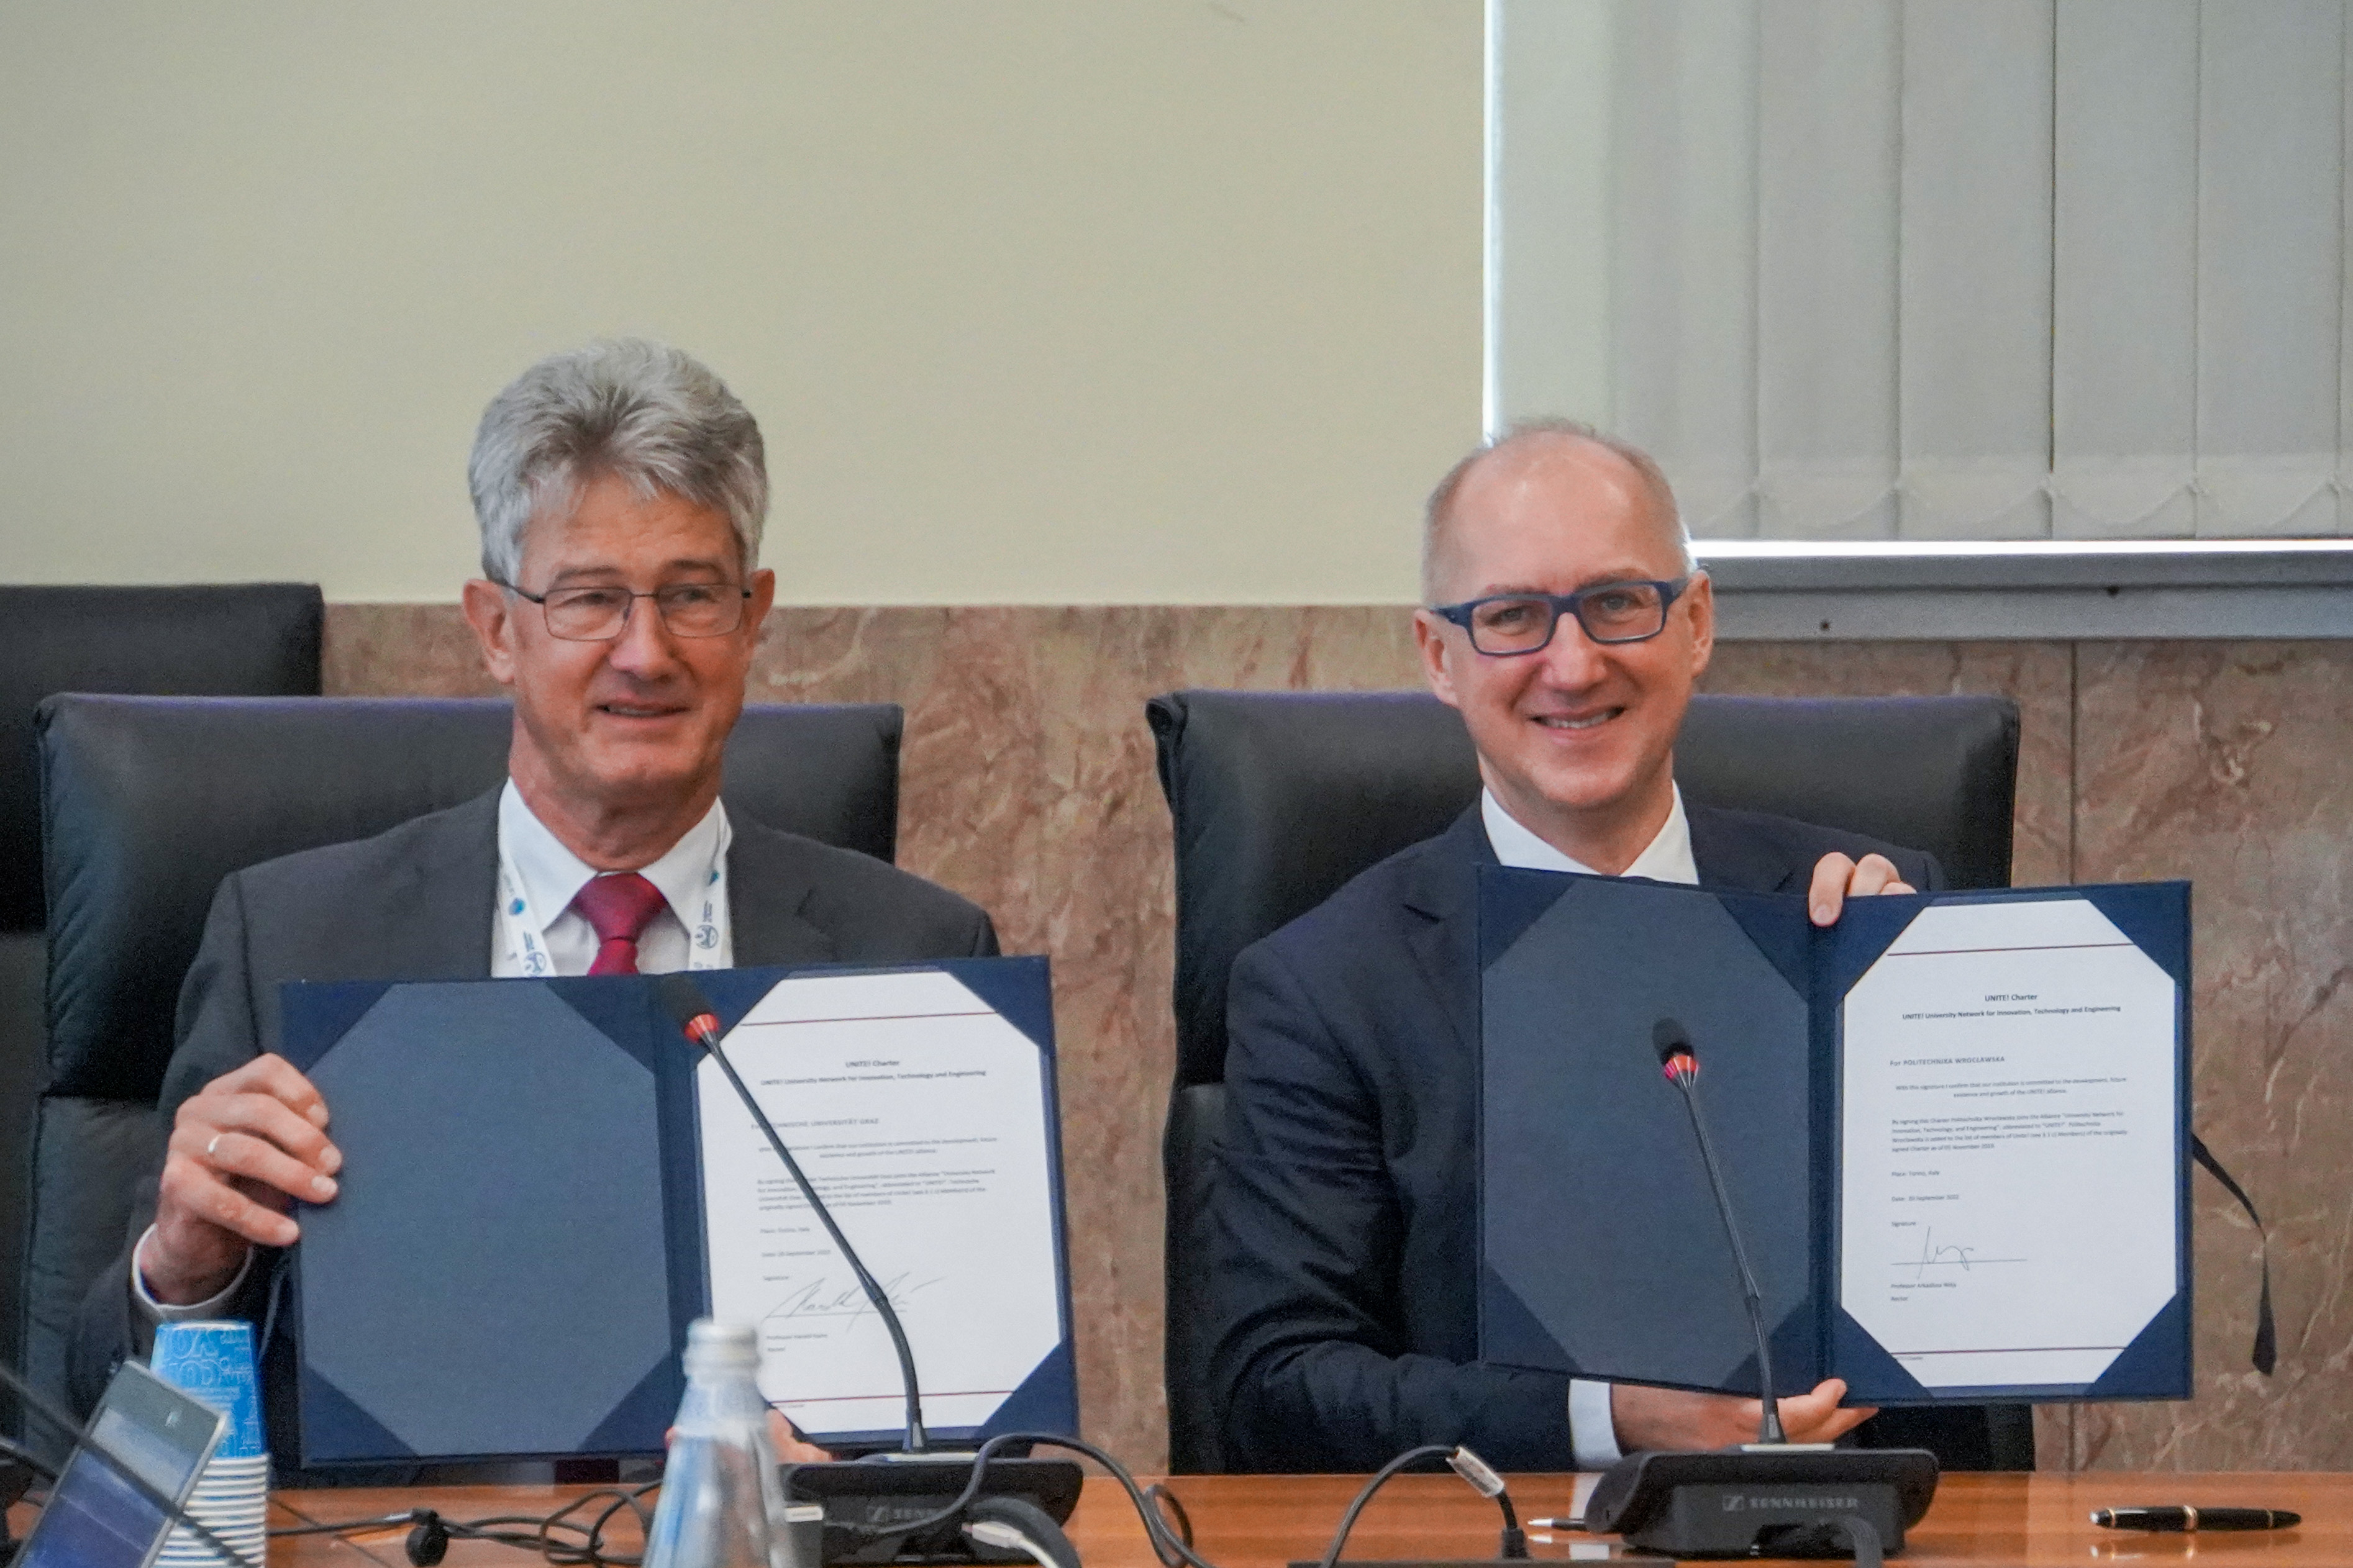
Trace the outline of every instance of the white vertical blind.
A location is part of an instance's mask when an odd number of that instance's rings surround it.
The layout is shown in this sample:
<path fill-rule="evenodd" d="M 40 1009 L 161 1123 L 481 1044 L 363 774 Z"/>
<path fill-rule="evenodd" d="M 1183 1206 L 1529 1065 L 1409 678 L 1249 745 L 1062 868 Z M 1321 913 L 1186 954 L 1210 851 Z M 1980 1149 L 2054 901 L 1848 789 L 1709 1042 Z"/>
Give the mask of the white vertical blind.
<path fill-rule="evenodd" d="M 2054 325 L 2052 364 L 2054 533 L 2070 538 L 2187 537 L 2195 532 L 2198 90 L 2199 0 L 2067 0 L 2056 12 Z"/>
<path fill-rule="evenodd" d="M 1694 530 L 1713 537 L 1744 537 L 1757 533 L 1757 0 L 1660 0 L 1620 11 L 1614 35 L 1610 353 L 1615 409 L 1599 416 L 1616 428 L 1643 431 L 1646 445 L 1675 475 L 1681 502 Z"/>
<path fill-rule="evenodd" d="M 2337 0 L 2237 0 L 2202 6 L 2199 167 L 2198 531 L 2201 537 L 2335 532 L 2343 256 L 2342 252 L 2343 5 Z"/>
<path fill-rule="evenodd" d="M 2037 538 L 2048 535 L 2051 424 L 2052 13 L 2050 0 L 1910 0 L 1903 13 L 1900 231 L 1901 534 L 1908 538 Z"/>
<path fill-rule="evenodd" d="M 1604 421 L 1660 455 L 1700 536 L 1836 540 L 2311 536 L 2353 531 L 2353 321 L 2348 321 L 2353 0 L 1491 0 L 1496 21 L 1575 13 L 1608 69 L 1579 61 L 1571 94 L 1535 59 L 1514 58 L 1498 76 L 1502 173 L 1546 160 L 1537 125 L 1608 86 L 1608 203 L 1554 217 L 1554 233 L 1608 227 L 1606 288 L 1607 386 L 1582 374 L 1580 398 L 1512 395 L 1556 348 L 1513 325 L 1512 214 L 1503 213 L 1490 425 L 1558 413 Z M 1567 352 L 1592 361 L 1590 327 Z"/>
<path fill-rule="evenodd" d="M 1828 539 L 1887 538 L 1895 535 L 1894 482 L 1898 468 L 1897 387 L 1898 87 L 1901 63 L 1899 0 L 1773 0 L 1761 10 L 1758 36 L 1757 307 L 1758 494 L 1760 531 L 1767 536 Z"/>

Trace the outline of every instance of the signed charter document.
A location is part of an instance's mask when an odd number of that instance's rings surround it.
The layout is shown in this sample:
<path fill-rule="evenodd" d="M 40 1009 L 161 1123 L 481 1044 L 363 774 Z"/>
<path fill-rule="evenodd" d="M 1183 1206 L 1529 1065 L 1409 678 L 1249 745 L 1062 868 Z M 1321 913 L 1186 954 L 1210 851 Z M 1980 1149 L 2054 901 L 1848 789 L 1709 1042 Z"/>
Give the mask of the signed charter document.
<path fill-rule="evenodd" d="M 1480 871 L 1479 1345 L 1482 1361 L 1576 1376 L 1755 1395 L 1761 1381 L 1743 1296 L 1681 1095 L 1662 1077 L 1653 1030 L 1670 1019 L 1695 1047 L 1700 1100 L 1752 1266 L 1780 1392 L 1841 1377 L 1853 1405 L 2188 1397 L 2189 1384 L 2188 1045 L 2189 897 L 2187 883 L 1957 891 L 1851 900 L 1834 927 L 1812 927 L 1801 898 L 1487 867 Z"/>
<path fill-rule="evenodd" d="M 2092 1384 L 2176 1291 L 2179 1181 L 2176 982 L 2091 903 L 2078 899 L 1924 907 L 1845 997 L 1841 1034 L 1841 1305 L 1927 1388 Z"/>
<path fill-rule="evenodd" d="M 347 1173 L 335 1201 L 305 1209 L 283 1316 L 296 1342 L 299 1447 L 304 1466 L 496 1458 L 659 1456 L 683 1391 L 681 1352 L 693 1320 L 712 1315 L 759 1327 L 765 1386 L 806 1430 L 832 1447 L 896 1444 L 904 1413 L 899 1368 L 879 1319 L 715 1064 L 683 1038 L 649 975 L 289 984 L 281 988 L 285 1054 L 332 1096 Z M 905 1321 L 933 1436 L 966 1443 L 1003 1429 L 1077 1432 L 1056 1111 L 1050 974 L 1042 957 L 987 957 L 880 969 L 831 965 L 700 971 L 695 977 L 722 1025 L 724 1047 Z"/>
<path fill-rule="evenodd" d="M 1033 1042 L 952 974 L 928 968 L 898 973 L 797 975 L 778 983 L 723 1037 L 723 1048 L 900 1316 L 918 1370 L 927 1426 L 979 1428 L 1063 1341 L 1057 1219 L 1043 1055 Z M 759 1326 L 763 1393 L 816 1440 L 897 1429 L 903 1411 L 900 1367 L 888 1334 L 853 1275 L 714 1061 L 698 1068 L 697 1092 L 712 1316 Z"/>

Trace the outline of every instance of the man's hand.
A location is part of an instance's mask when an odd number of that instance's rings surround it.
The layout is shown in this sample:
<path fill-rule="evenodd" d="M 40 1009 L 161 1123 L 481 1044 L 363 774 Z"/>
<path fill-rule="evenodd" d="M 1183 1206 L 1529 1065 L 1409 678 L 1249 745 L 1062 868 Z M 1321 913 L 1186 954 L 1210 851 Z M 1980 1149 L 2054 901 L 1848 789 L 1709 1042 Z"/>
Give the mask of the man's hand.
<path fill-rule="evenodd" d="M 1620 1450 L 1712 1450 L 1756 1441 L 1763 1410 L 1759 1399 L 1651 1388 L 1630 1384 L 1613 1384 L 1610 1391 L 1613 1426 Z M 1847 1389 L 1842 1381 L 1831 1378 L 1806 1394 L 1779 1399 L 1778 1408 L 1785 1433 L 1792 1443 L 1826 1443 L 1835 1439 L 1877 1412 L 1870 1408 L 1839 1409 Z"/>
<path fill-rule="evenodd" d="M 296 1200 L 322 1204 L 335 1195 L 342 1156 L 325 1135 L 328 1110 L 314 1086 L 289 1062 L 267 1054 L 216 1079 L 179 1108 L 167 1146 L 154 1231 L 137 1261 L 150 1292 L 162 1304 L 190 1304 L 206 1300 L 229 1285 L 252 1244 L 284 1247 L 297 1239 L 300 1228 L 286 1212 Z"/>
<path fill-rule="evenodd" d="M 778 1463 L 809 1463 L 828 1462 L 834 1458 L 829 1452 L 807 1442 L 782 1413 L 771 1407 L 767 1414 L 769 1434 Z"/>
<path fill-rule="evenodd" d="M 1810 921 L 1817 926 L 1830 926 L 1837 921 L 1846 898 L 1885 894 L 1911 894 L 1917 890 L 1903 880 L 1894 864 L 1877 853 L 1866 854 L 1859 863 L 1838 852 L 1825 855 L 1813 870 L 1809 897 Z"/>

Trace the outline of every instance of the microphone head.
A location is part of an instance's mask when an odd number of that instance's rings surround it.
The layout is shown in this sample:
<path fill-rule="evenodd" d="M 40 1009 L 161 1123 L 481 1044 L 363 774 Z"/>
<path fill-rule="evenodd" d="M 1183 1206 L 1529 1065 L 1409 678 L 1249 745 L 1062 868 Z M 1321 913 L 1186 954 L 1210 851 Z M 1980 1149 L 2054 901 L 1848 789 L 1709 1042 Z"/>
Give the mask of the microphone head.
<path fill-rule="evenodd" d="M 697 984 L 685 973 L 676 972 L 656 976 L 656 990 L 659 998 L 682 1033 L 690 1039 L 700 1044 L 719 1032 L 716 1013 Z"/>
<path fill-rule="evenodd" d="M 1652 1042 L 1660 1059 L 1664 1076 L 1672 1082 L 1686 1088 L 1696 1078 L 1697 1065 L 1688 1032 L 1677 1020 L 1663 1016 L 1653 1025 Z"/>

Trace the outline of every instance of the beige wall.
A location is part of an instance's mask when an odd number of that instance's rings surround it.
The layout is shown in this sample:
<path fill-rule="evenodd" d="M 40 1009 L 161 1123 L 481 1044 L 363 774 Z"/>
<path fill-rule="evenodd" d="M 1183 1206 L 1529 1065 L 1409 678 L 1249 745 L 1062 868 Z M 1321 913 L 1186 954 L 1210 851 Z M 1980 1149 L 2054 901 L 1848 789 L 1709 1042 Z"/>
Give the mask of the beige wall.
<path fill-rule="evenodd" d="M 409 1 L 388 6 L 29 0 L 0 9 L 0 471 L 8 475 L 0 581 L 318 580 L 334 600 L 449 600 L 473 553 L 462 461 L 483 401 L 533 356 L 607 331 L 659 334 L 705 356 L 763 419 L 777 485 L 770 557 L 797 604 L 1398 602 L 1413 595 L 1413 516 L 1421 491 L 1478 430 L 1482 11 L 1477 0 L 1012 0 L 651 5 L 608 0 Z"/>

